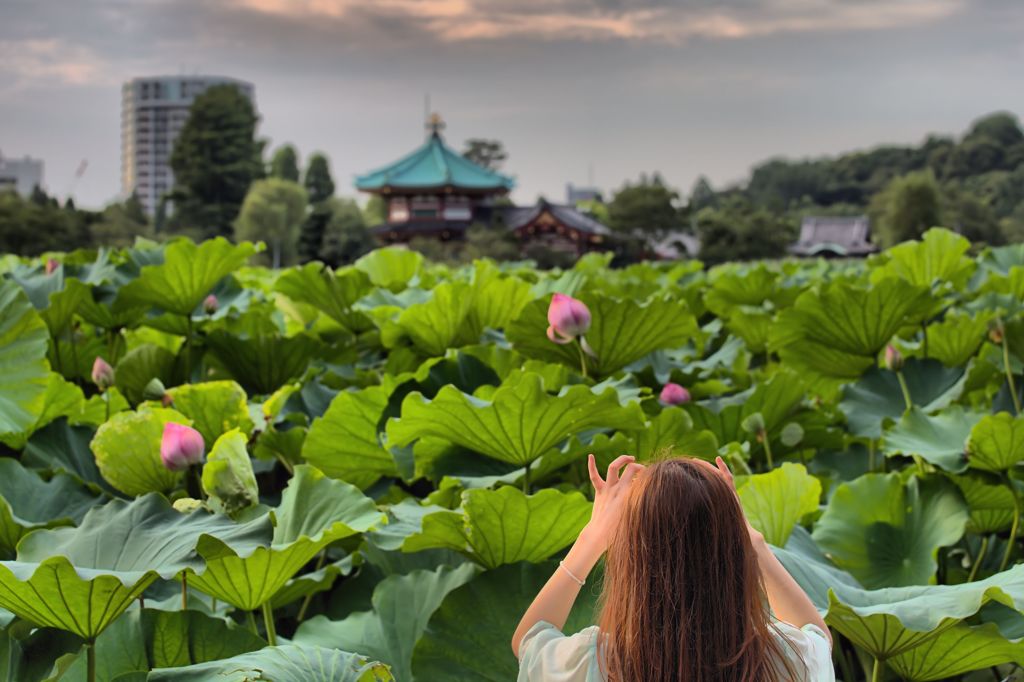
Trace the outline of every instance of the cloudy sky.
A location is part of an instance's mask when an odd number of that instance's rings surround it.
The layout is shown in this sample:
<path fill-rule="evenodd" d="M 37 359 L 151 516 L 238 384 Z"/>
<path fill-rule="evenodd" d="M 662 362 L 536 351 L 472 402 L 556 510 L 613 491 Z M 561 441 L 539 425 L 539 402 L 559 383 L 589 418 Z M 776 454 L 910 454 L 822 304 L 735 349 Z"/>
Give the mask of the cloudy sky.
<path fill-rule="evenodd" d="M 293 142 L 304 157 L 317 149 L 329 154 L 340 194 L 352 194 L 351 177 L 397 158 L 421 142 L 425 92 L 448 123 L 447 137 L 457 148 L 468 137 L 499 138 L 511 154 L 505 170 L 518 178 L 517 201 L 563 197 L 566 181 L 612 189 L 643 171 L 657 170 L 685 193 L 702 172 L 717 186 L 743 179 L 752 164 L 772 155 L 815 156 L 883 143 L 917 143 L 930 131 L 958 134 L 978 115 L 999 109 L 1024 114 L 1024 3 L 1020 0 L 1 0 L 0 5 L 0 152 L 7 156 L 30 155 L 44 159 L 47 189 L 62 197 L 72 192 L 79 205 L 99 206 L 119 192 L 120 83 L 135 76 L 204 73 L 234 76 L 254 82 L 261 119 L 259 131 L 272 145 Z M 86 173 L 76 181 L 75 169 L 87 158 Z"/>

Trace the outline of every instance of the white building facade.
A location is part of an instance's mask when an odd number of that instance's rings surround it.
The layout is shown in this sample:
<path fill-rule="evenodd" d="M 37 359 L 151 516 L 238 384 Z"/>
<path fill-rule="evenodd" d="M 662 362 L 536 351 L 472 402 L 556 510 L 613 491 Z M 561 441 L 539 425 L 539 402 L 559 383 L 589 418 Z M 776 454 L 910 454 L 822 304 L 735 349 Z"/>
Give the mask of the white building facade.
<path fill-rule="evenodd" d="M 29 197 L 36 186 L 43 187 L 43 161 L 26 156 L 19 158 L 6 158 L 0 152 L 0 191 L 7 190 L 12 190 L 24 197 Z"/>
<path fill-rule="evenodd" d="M 155 214 L 161 197 L 173 188 L 174 180 L 170 164 L 170 158 L 175 140 L 188 119 L 193 99 L 213 85 L 234 85 L 254 103 L 254 89 L 252 84 L 232 78 L 212 76 L 165 76 L 133 79 L 122 86 L 122 191 L 126 198 L 134 191 L 149 215 Z"/>

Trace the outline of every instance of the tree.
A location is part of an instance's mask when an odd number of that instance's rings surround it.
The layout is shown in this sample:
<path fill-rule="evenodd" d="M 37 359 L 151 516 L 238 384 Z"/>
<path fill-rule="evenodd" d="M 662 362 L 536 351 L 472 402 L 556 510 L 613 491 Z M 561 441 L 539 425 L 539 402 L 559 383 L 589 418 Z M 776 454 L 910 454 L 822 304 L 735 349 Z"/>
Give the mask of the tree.
<path fill-rule="evenodd" d="M 614 196 L 608 207 L 609 226 L 614 230 L 629 233 L 637 230 L 651 236 L 657 237 L 684 228 L 676 202 L 679 198 L 677 192 L 667 187 L 656 172 L 650 180 L 644 175 L 637 184 L 626 183 Z"/>
<path fill-rule="evenodd" d="M 41 203 L 37 200 L 23 198 L 15 192 L 0 191 L 0 253 L 10 253 L 26 256 L 37 255 L 50 250 L 68 251 L 90 245 L 87 216 L 80 211 L 64 209 L 48 198 Z"/>
<path fill-rule="evenodd" d="M 496 172 L 508 158 L 502 142 L 496 140 L 472 138 L 466 141 L 462 156 L 473 163 Z"/>
<path fill-rule="evenodd" d="M 702 175 L 697 178 L 690 193 L 689 204 L 690 211 L 692 215 L 705 208 L 715 205 L 717 201 L 715 193 L 710 181 L 706 176 Z"/>
<path fill-rule="evenodd" d="M 387 205 L 383 198 L 379 195 L 374 194 L 370 196 L 363 208 L 362 214 L 363 214 L 364 223 L 369 226 L 375 226 L 387 221 Z"/>
<path fill-rule="evenodd" d="M 134 192 L 124 203 L 112 203 L 104 209 L 99 220 L 90 226 L 92 241 L 96 246 L 121 247 L 127 247 L 132 245 L 137 237 L 151 237 L 154 232 Z"/>
<path fill-rule="evenodd" d="M 236 241 L 249 240 L 261 240 L 267 243 L 269 251 L 269 264 L 275 268 L 293 264 L 296 260 L 299 226 L 305 213 L 307 198 L 306 191 L 297 183 L 277 178 L 268 178 L 254 182 L 245 199 L 235 225 L 235 237 Z"/>
<path fill-rule="evenodd" d="M 270 176 L 295 182 L 299 182 L 299 173 L 297 152 L 292 145 L 287 144 L 278 148 L 271 159 Z"/>
<path fill-rule="evenodd" d="M 728 261 L 778 258 L 785 255 L 787 246 L 794 241 L 796 234 L 796 223 L 764 207 L 755 207 L 746 198 L 736 197 L 715 208 L 711 207 L 699 211 L 694 218 L 701 246 L 699 256 L 705 263 L 714 264 Z"/>
<path fill-rule="evenodd" d="M 1024 142 L 1024 133 L 1016 116 L 1008 112 L 996 112 L 976 120 L 972 125 L 970 130 L 965 137 L 965 141 L 980 138 L 987 138 L 1004 147 L 1009 147 Z"/>
<path fill-rule="evenodd" d="M 886 248 L 907 240 L 919 238 L 929 228 L 943 224 L 939 188 L 932 171 L 918 171 L 892 180 L 883 191 L 873 199 L 870 212 L 873 223 L 876 227 L 875 233 L 879 238 L 880 247 Z"/>
<path fill-rule="evenodd" d="M 326 208 L 330 214 L 330 219 L 325 229 L 322 246 L 319 253 L 319 259 L 333 267 L 350 263 L 374 248 L 376 244 L 364 221 L 363 214 L 356 202 L 351 199 L 332 199 L 326 202 Z"/>
<path fill-rule="evenodd" d="M 334 196 L 335 186 L 330 172 L 328 160 L 324 154 L 318 152 L 313 154 L 310 158 L 303 182 L 309 196 L 310 203 L 315 204 L 328 200 Z"/>
<path fill-rule="evenodd" d="M 467 262 L 482 258 L 490 258 L 500 262 L 519 259 L 521 255 L 521 244 L 509 230 L 492 228 L 482 224 L 474 224 L 469 227 L 465 234 L 465 240 L 460 255 L 460 259 Z"/>
<path fill-rule="evenodd" d="M 326 157 L 320 153 L 315 153 L 310 159 L 304 179 L 304 184 L 309 198 L 310 208 L 301 228 L 299 243 L 299 256 L 302 262 L 318 259 L 323 245 L 325 231 L 332 216 L 332 209 L 328 201 L 334 196 L 335 185 L 331 177 Z"/>
<path fill-rule="evenodd" d="M 256 116 L 251 101 L 234 85 L 218 85 L 209 88 L 194 100 L 189 116 L 176 141 L 170 157 L 176 185 L 170 195 L 174 208 L 169 228 L 176 229 L 195 227 L 202 236 L 230 235 L 239 210 L 253 180 L 262 176 L 262 143 L 255 139 Z"/>
<path fill-rule="evenodd" d="M 987 204 L 975 196 L 969 193 L 946 189 L 946 204 L 943 211 L 946 225 L 950 226 L 973 243 L 983 243 L 988 245 L 997 246 L 1005 243 L 1005 236 L 1000 226 L 999 219 Z"/>

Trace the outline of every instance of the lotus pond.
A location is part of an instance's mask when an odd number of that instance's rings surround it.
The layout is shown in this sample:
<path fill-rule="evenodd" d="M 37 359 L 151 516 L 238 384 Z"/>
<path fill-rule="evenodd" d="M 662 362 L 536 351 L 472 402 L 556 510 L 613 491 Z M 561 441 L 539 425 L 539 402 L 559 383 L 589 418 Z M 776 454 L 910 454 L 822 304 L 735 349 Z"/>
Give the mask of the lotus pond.
<path fill-rule="evenodd" d="M 592 451 L 604 465 L 623 452 L 646 458 L 662 451 L 730 461 L 746 513 L 825 615 L 834 633 L 836 670 L 842 680 L 1002 680 L 1024 663 L 1024 576 L 1019 535 L 1024 451 L 1024 245 L 973 252 L 961 236 L 937 229 L 863 262 L 732 264 L 706 270 L 697 261 L 611 269 L 605 256 L 589 255 L 566 271 L 538 271 L 527 264 L 480 262 L 460 269 L 426 262 L 415 252 L 383 248 L 337 271 L 315 263 L 276 272 L 246 265 L 258 246 L 223 241 L 140 243 L 133 249 L 61 254 L 45 259 L 0 258 L 0 670 L 11 680 L 507 681 L 518 670 L 508 642 L 522 612 L 590 516 L 585 456 Z M 589 625 L 597 591 L 588 585 L 567 628 Z M 549 323 L 549 309 L 571 304 L 569 325 Z"/>

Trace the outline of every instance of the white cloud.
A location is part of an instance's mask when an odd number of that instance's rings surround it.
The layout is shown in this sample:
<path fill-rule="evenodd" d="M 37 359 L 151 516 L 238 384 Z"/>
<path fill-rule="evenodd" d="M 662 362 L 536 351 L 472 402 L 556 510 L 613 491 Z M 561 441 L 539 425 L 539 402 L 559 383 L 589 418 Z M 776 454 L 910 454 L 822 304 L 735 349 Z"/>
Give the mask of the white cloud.
<path fill-rule="evenodd" d="M 41 84 L 84 85 L 109 85 L 117 82 L 107 63 L 93 51 L 81 45 L 71 45 L 55 39 L 29 39 L 25 40 L 0 40 L 0 74 L 12 77 L 15 88 Z"/>

